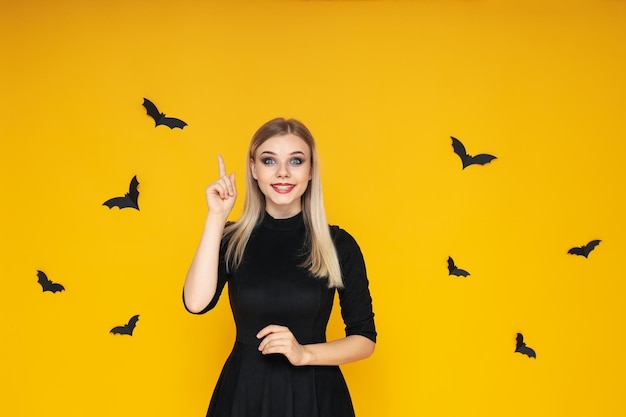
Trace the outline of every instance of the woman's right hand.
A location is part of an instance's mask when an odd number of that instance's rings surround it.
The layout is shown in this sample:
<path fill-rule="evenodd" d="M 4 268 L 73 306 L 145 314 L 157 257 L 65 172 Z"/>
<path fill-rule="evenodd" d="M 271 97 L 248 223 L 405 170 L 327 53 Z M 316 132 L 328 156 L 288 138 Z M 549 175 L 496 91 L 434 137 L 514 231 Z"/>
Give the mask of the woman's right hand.
<path fill-rule="evenodd" d="M 235 173 L 227 174 L 224 162 L 222 157 L 218 154 L 218 166 L 219 178 L 207 187 L 206 192 L 207 203 L 209 208 L 209 213 L 221 215 L 226 219 L 233 208 L 237 195 L 235 180 Z"/>

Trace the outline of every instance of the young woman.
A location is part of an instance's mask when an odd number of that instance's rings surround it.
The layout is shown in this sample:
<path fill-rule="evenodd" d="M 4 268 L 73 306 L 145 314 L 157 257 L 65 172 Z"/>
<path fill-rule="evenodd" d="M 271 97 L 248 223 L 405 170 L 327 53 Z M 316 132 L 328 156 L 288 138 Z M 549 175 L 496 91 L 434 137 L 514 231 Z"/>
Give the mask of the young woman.
<path fill-rule="evenodd" d="M 336 226 L 328 226 L 323 204 L 318 159 L 312 135 L 302 123 L 292 119 L 277 118 L 266 123 L 253 135 L 248 152 L 247 190 L 242 217 L 236 222 L 226 222 L 237 197 L 234 173 L 227 174 L 223 159 L 218 156 L 219 178 L 206 189 L 208 212 L 202 237 L 184 283 L 183 302 L 189 313 L 204 314 L 215 306 L 226 283 L 236 327 L 236 339 L 233 349 L 224 366 L 210 401 L 207 416 L 230 417 L 343 417 L 354 416 L 352 401 L 338 365 L 366 358 L 373 353 L 376 340 L 374 316 L 363 257 L 355 240 L 345 231 Z M 335 291 L 338 291 L 346 337 L 327 342 L 325 332 L 332 307 Z"/>

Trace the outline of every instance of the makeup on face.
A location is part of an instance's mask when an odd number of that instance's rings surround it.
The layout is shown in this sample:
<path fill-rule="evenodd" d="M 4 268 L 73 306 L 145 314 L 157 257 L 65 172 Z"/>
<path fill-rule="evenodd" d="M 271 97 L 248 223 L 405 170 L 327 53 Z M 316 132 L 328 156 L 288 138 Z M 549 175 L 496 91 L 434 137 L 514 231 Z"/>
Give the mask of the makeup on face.
<path fill-rule="evenodd" d="M 266 209 L 271 216 L 276 216 L 294 215 L 301 211 L 301 197 L 307 189 L 311 174 L 310 151 L 307 144 L 299 137 L 292 134 L 271 137 L 259 147 L 256 158 L 250 162 L 253 176 L 257 181 L 259 188 L 266 198 Z"/>

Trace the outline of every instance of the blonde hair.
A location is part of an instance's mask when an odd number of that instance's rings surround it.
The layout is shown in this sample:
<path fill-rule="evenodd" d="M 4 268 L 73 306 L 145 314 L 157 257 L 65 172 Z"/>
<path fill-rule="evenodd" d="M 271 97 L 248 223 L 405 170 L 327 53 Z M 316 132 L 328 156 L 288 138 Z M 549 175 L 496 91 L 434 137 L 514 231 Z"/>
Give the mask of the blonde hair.
<path fill-rule="evenodd" d="M 318 157 L 313 136 L 305 125 L 294 119 L 276 118 L 267 122 L 258 129 L 251 139 L 248 152 L 248 160 L 254 159 L 259 146 L 272 137 L 288 134 L 292 134 L 299 137 L 305 141 L 309 147 L 311 154 L 311 181 L 302 197 L 302 212 L 308 239 L 307 246 L 309 250 L 307 257 L 301 266 L 307 268 L 312 275 L 318 278 L 327 278 L 329 287 L 343 287 L 340 265 L 334 244 L 331 237 L 324 208 Z M 265 214 L 265 198 L 252 175 L 251 167 L 249 163 L 246 175 L 246 182 L 247 190 L 244 202 L 243 214 L 238 221 L 227 225 L 224 232 L 224 236 L 230 236 L 226 250 L 226 261 L 229 272 L 239 267 L 243 259 L 245 250 L 250 236 L 254 228 L 260 224 Z"/>

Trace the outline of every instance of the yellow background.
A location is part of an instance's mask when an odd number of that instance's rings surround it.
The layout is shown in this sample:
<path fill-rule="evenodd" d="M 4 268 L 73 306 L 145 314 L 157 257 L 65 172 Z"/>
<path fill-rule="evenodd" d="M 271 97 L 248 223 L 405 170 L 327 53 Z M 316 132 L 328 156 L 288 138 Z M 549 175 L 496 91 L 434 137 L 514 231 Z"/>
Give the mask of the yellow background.
<path fill-rule="evenodd" d="M 378 348 L 372 359 L 343 366 L 358 416 L 622 416 L 626 414 L 625 287 L 621 263 L 626 244 L 624 185 L 626 66 L 626 2 L 615 0 L 561 1 L 284 1 L 278 2 L 29 0 L 3 3 L 0 15 L 1 212 L 0 303 L 2 310 L 0 415 L 12 416 L 203 416 L 216 379 L 235 336 L 226 297 L 211 314 L 195 317 L 183 311 L 181 287 L 201 232 L 206 209 L 203 189 L 217 176 L 216 153 L 221 153 L 242 184 L 248 139 L 260 124 L 277 115 L 304 120 L 318 139 L 329 221 L 348 230 L 360 242 L 368 266 L 379 334 Z M 499 158 L 491 164 L 463 169 L 452 149 L 449 136 L 460 138 L 470 153 L 490 152 Z M 101 203 L 126 192 L 133 174 L 140 180 L 140 211 L 109 209 Z M 180 117 L 189 124 L 183 131 L 154 126 L 141 104 L 145 96 L 170 116 Z M 42 293 L 35 274 L 39 268 L 67 288 L 62 293 Z M 595 238 L 603 241 L 587 259 L 567 254 L 567 250 Z M 133 337 L 109 334 L 111 328 L 125 323 L 134 314 L 141 315 Z M 513 352 L 518 331 L 537 352 L 537 360 Z M 468 278 L 448 277 L 447 256 L 472 273 Z M 340 337 L 343 327 L 335 314 L 328 334 Z"/>

